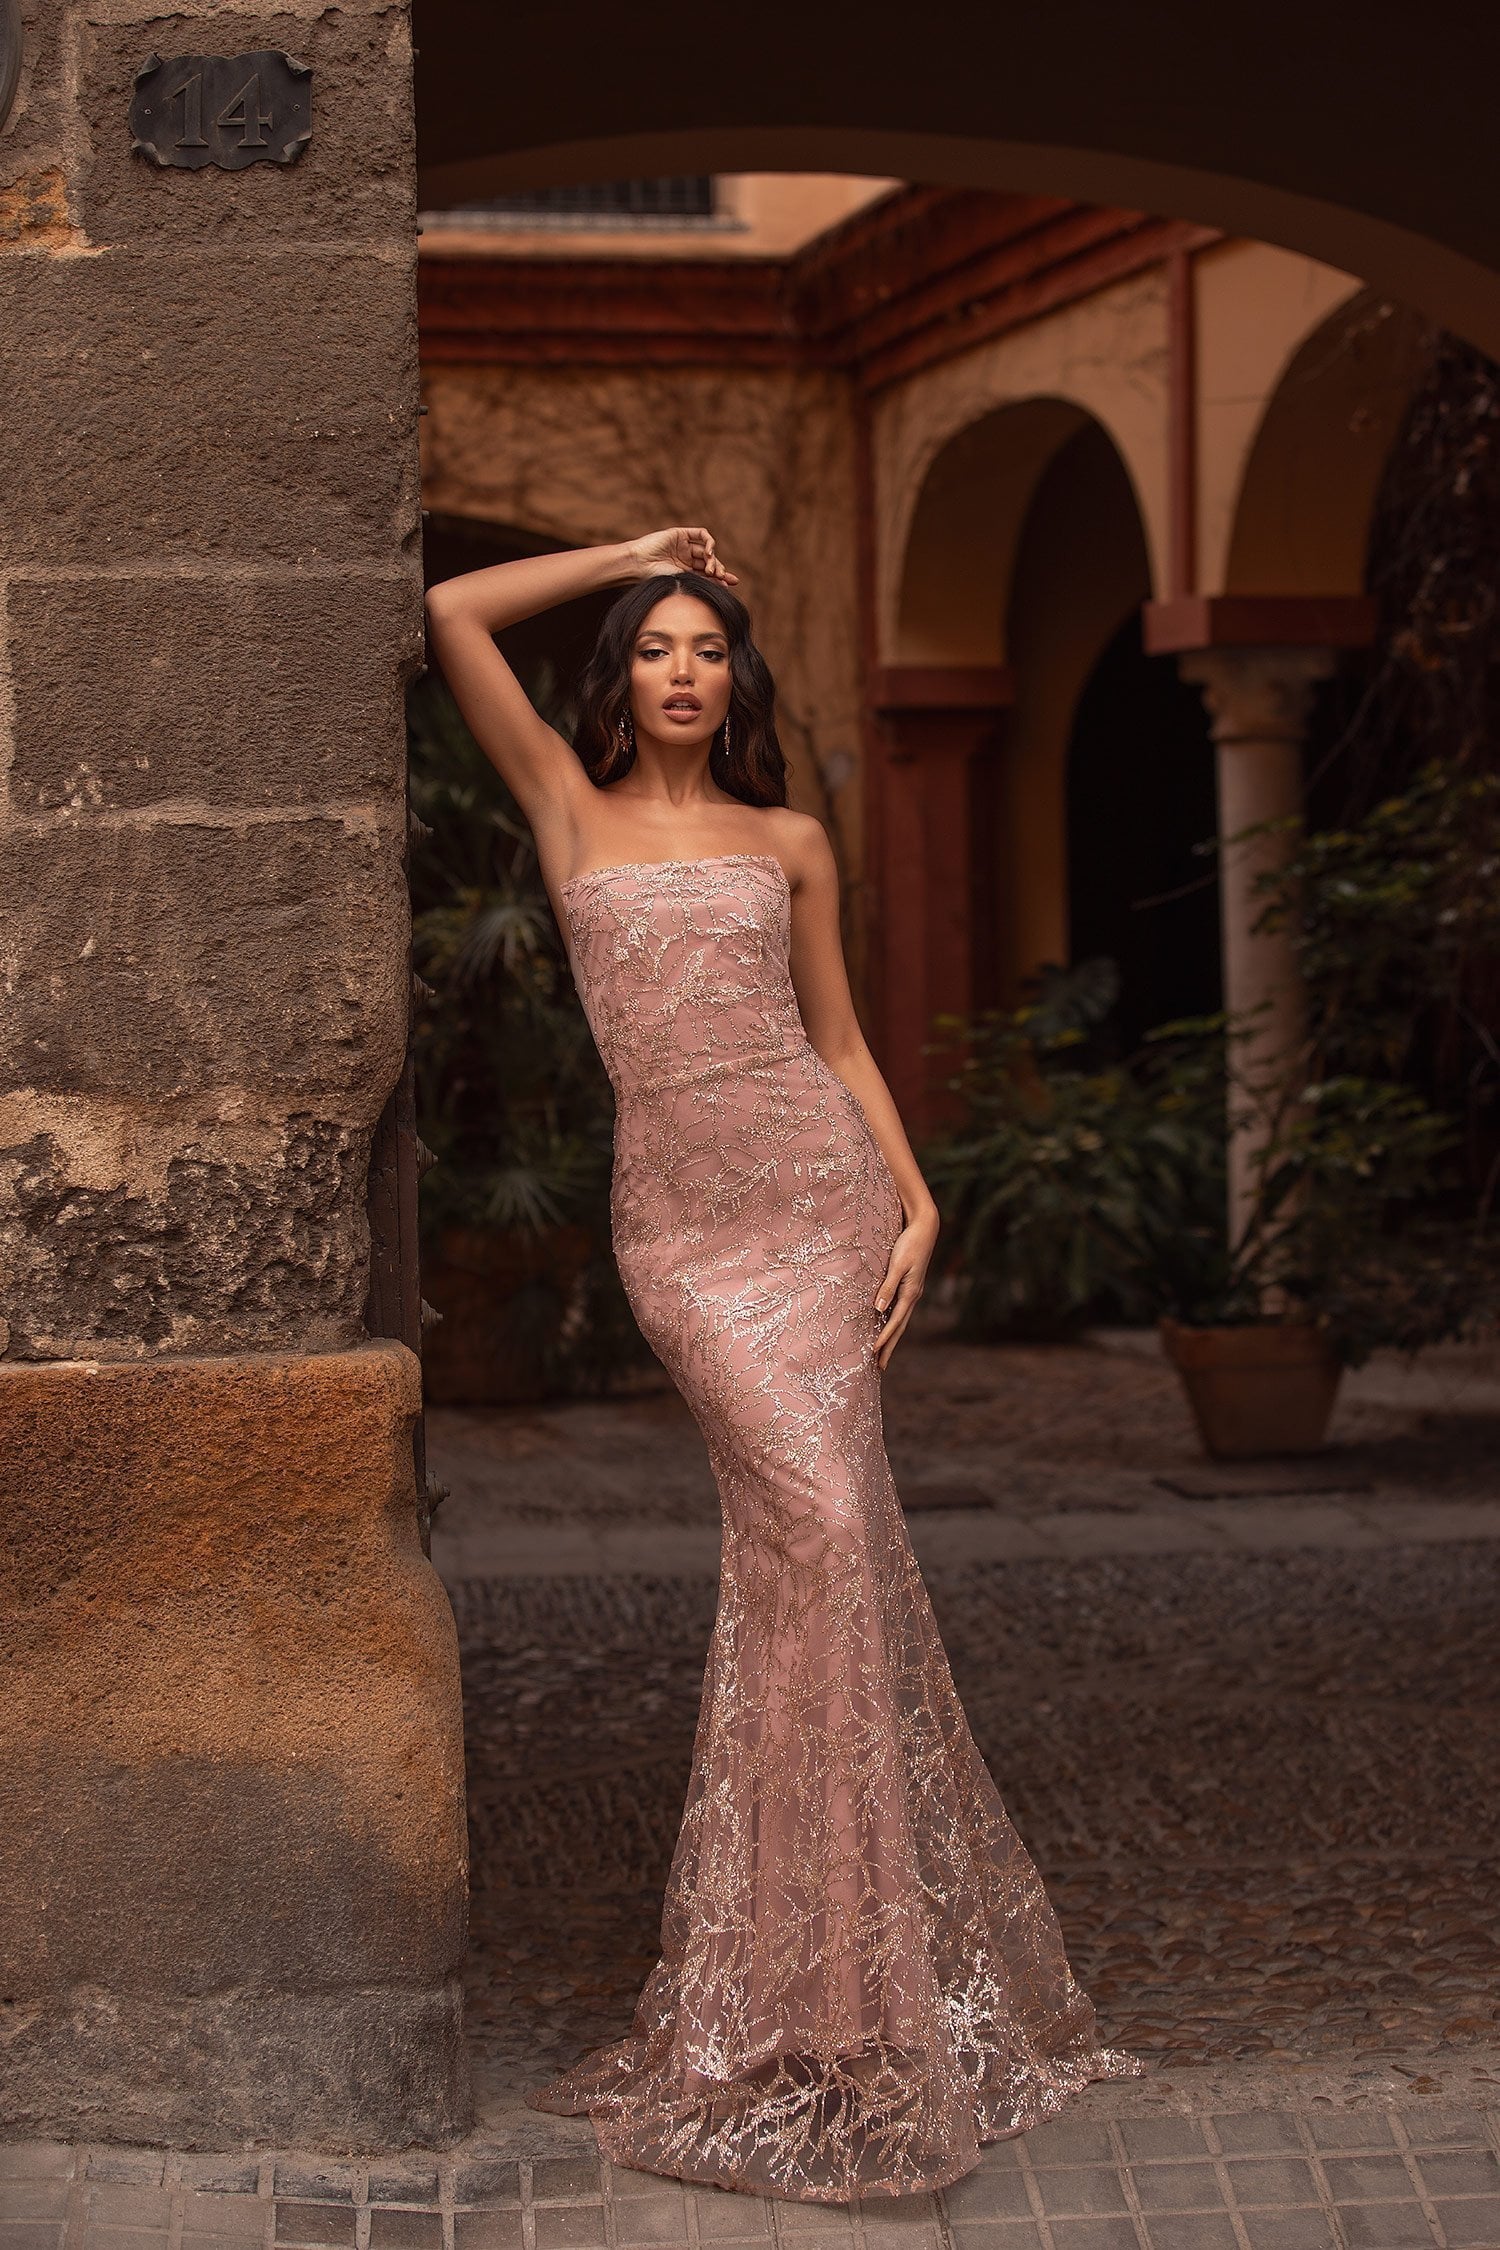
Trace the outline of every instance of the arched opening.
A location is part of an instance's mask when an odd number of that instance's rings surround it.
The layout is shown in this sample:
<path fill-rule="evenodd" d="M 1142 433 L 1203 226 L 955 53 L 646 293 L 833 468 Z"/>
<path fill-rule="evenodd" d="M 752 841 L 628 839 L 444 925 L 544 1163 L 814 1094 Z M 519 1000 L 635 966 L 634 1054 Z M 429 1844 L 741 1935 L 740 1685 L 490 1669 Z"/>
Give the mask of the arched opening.
<path fill-rule="evenodd" d="M 1363 593 L 1370 528 L 1380 482 L 1421 361 L 1424 325 L 1413 313 L 1364 289 L 1318 326 L 1295 352 L 1265 406 L 1244 468 L 1230 532 L 1225 572 L 1225 591 L 1236 594 L 1321 595 Z"/>
<path fill-rule="evenodd" d="M 928 38 L 852 38 L 843 12 L 799 10 L 784 0 L 759 10 L 751 33 L 736 18 L 696 26 L 693 122 L 652 52 L 620 38 L 620 16 L 607 0 L 584 0 L 569 12 L 499 20 L 476 0 L 428 0 L 419 20 L 418 92 L 425 192 L 434 203 L 556 182 L 739 170 L 833 171 L 1051 194 L 1179 216 L 1302 251 L 1413 304 L 1492 350 L 1500 343 L 1500 239 L 1492 209 L 1453 152 L 1486 145 L 1489 125 L 1471 23 L 1451 42 L 1455 65 L 1429 99 L 1405 104 L 1400 135 L 1377 128 L 1390 111 L 1389 57 L 1378 40 L 1352 49 L 1340 22 L 1290 7 L 1225 12 L 1209 26 L 1182 0 L 1155 9 L 1148 25 L 1101 2 L 1019 25 L 1012 12 L 954 0 Z"/>
<path fill-rule="evenodd" d="M 1216 818 L 1213 756 L 1200 694 L 1181 680 L 1171 660 L 1143 654 L 1139 613 L 1131 613 L 1109 640 L 1082 687 L 1071 731 L 1067 769 L 1068 960 L 1074 963 L 1103 956 L 1116 962 L 1121 990 L 1114 1017 L 1116 1041 L 1128 1052 L 1151 1027 L 1218 1008 L 1221 990 L 1218 888 L 1214 863 L 1195 849 L 1213 838 Z"/>

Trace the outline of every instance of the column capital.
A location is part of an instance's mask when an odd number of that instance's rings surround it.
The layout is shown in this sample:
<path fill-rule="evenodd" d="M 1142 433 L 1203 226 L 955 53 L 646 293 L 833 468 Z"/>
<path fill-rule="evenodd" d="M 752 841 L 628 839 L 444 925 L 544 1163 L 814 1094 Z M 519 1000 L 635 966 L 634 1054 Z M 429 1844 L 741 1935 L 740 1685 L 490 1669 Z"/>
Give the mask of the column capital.
<path fill-rule="evenodd" d="M 1292 646 L 1201 649 L 1183 653 L 1177 660 L 1182 678 L 1201 687 L 1216 745 L 1302 741 L 1314 685 L 1333 674 L 1337 654 L 1330 648 Z"/>

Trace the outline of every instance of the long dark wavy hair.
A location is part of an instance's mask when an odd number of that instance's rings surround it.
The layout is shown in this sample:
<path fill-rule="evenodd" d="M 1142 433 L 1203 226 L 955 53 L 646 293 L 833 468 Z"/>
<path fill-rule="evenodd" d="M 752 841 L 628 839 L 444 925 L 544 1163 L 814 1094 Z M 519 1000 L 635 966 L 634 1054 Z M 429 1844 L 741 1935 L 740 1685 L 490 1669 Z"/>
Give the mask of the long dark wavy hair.
<path fill-rule="evenodd" d="M 767 663 L 752 639 L 749 612 L 723 584 L 693 571 L 646 578 L 625 592 L 604 616 L 593 651 L 579 683 L 575 749 L 592 780 L 601 787 L 622 778 L 635 763 L 636 750 L 630 710 L 630 678 L 635 645 L 645 619 L 661 601 L 678 592 L 701 600 L 720 620 L 728 642 L 731 694 L 726 728 L 716 733 L 709 757 L 713 782 L 727 793 L 753 806 L 785 806 L 788 802 L 786 766 L 774 721 L 775 683 Z"/>

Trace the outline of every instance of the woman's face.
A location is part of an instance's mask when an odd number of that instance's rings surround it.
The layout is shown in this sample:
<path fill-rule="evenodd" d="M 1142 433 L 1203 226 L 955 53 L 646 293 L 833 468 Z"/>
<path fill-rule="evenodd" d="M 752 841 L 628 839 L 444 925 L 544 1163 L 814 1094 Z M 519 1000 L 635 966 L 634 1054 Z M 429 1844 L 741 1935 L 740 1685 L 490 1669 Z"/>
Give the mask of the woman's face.
<path fill-rule="evenodd" d="M 730 711 L 731 685 L 728 636 L 715 612 L 697 597 L 677 592 L 663 598 L 648 614 L 637 635 L 630 674 L 631 707 L 636 731 L 659 741 L 700 747 L 711 741 Z"/>

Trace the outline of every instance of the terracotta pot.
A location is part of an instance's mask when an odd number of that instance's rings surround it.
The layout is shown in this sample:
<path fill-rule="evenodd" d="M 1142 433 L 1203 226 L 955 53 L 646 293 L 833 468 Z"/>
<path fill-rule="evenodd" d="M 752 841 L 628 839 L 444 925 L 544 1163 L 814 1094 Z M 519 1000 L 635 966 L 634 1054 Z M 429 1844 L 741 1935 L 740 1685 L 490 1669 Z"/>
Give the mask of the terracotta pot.
<path fill-rule="evenodd" d="M 535 1352 L 536 1284 L 541 1284 L 544 1299 L 565 1300 L 593 1251 L 592 1237 L 583 1227 L 561 1226 L 540 1234 L 451 1227 L 440 1238 L 437 1257 L 423 1260 L 422 1293 L 444 1318 L 423 1340 L 424 1389 L 433 1404 L 506 1404 L 539 1400 L 549 1395 L 541 1380 Z"/>
<path fill-rule="evenodd" d="M 1199 1328 L 1164 1317 L 1159 1324 L 1165 1350 L 1181 1377 L 1206 1453 L 1217 1459 L 1234 1459 L 1309 1452 L 1322 1446 L 1343 1368 L 1323 1331 L 1308 1323 L 1271 1323 Z"/>

